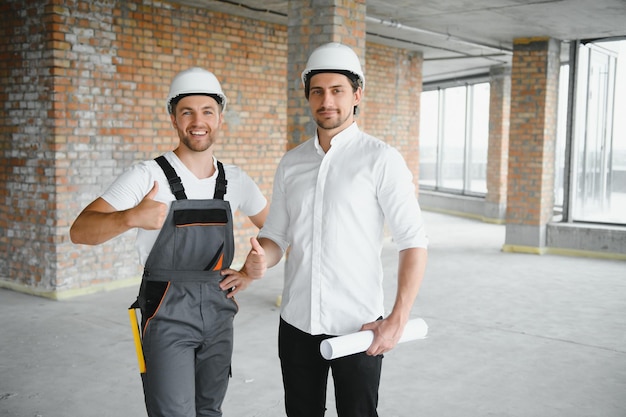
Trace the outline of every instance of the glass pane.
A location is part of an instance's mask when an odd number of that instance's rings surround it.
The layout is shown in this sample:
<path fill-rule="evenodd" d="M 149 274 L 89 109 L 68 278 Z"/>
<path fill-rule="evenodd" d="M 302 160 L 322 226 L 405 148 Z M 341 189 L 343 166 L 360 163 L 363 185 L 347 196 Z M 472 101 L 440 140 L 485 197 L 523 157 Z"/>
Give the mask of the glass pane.
<path fill-rule="evenodd" d="M 443 133 L 441 163 L 441 171 L 440 186 L 447 189 L 463 191 L 464 169 L 465 133 L 466 119 L 466 86 L 451 88 L 444 90 L 443 99 Z"/>
<path fill-rule="evenodd" d="M 579 171 L 577 192 L 575 200 L 575 216 L 579 219 L 589 219 L 596 216 L 602 205 L 602 186 L 604 173 L 603 166 L 603 156 L 602 149 L 605 138 L 602 127 L 606 126 L 607 80 L 606 75 L 608 71 L 608 58 L 590 50 L 588 70 L 587 111 L 585 117 L 586 126 L 584 139 L 580 142 L 579 153 Z"/>
<path fill-rule="evenodd" d="M 564 182 L 566 141 L 567 133 L 567 111 L 569 87 L 569 65 L 561 65 L 560 72 L 558 99 L 557 134 L 555 153 L 555 167 L 554 200 L 555 208 L 562 209 L 564 202 Z"/>
<path fill-rule="evenodd" d="M 486 180 L 488 144 L 489 134 L 489 97 L 490 89 L 488 83 L 482 83 L 471 86 L 472 92 L 472 99 L 470 111 L 471 135 L 470 137 L 468 181 L 468 192 L 487 194 Z"/>
<path fill-rule="evenodd" d="M 610 161 L 611 173 L 609 205 L 606 215 L 606 221 L 612 223 L 626 224 L 626 118 L 622 115 L 626 115 L 626 41 L 615 42 L 615 48 L 618 52 L 615 88 L 615 102 L 613 124 L 613 128 L 612 149 Z"/>
<path fill-rule="evenodd" d="M 577 108 L 575 147 L 575 181 L 572 216 L 573 220 L 609 223 L 626 223 L 626 135 L 623 121 L 618 120 L 625 110 L 623 94 L 615 94 L 616 91 L 624 91 L 626 75 L 624 68 L 625 48 L 623 42 L 599 43 L 581 47 L 581 60 L 579 64 L 579 86 L 582 91 L 578 97 Z"/>
<path fill-rule="evenodd" d="M 436 186 L 438 133 L 438 126 L 439 90 L 423 92 L 421 95 L 420 114 L 419 158 L 420 160 L 419 175 L 419 184 L 434 187 Z"/>

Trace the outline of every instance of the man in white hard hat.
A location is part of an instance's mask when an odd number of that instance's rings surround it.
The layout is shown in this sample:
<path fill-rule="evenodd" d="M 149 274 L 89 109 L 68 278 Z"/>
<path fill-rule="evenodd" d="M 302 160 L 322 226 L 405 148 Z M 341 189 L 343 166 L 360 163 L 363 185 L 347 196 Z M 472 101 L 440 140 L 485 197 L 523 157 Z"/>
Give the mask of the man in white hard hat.
<path fill-rule="evenodd" d="M 250 280 L 245 273 L 231 275 L 227 272 L 233 258 L 234 246 L 232 216 L 239 208 L 258 228 L 262 227 L 268 211 L 267 201 L 257 186 L 245 172 L 236 166 L 223 164 L 214 157 L 214 150 L 224 118 L 223 113 L 227 100 L 216 77 L 210 72 L 200 68 L 191 68 L 176 75 L 172 82 L 166 105 L 180 142 L 176 148 L 155 159 L 135 164 L 113 182 L 106 191 L 83 210 L 72 225 L 70 235 L 74 243 L 94 245 L 107 241 L 131 229 L 138 229 L 136 245 L 144 272 L 137 300 L 131 308 L 139 308 L 142 314 L 141 327 L 145 371 L 142 375 L 147 412 L 150 417 L 177 417 L 222 416 L 221 408 L 230 375 L 233 343 L 233 320 L 238 308 L 233 296 L 248 286 Z"/>
<path fill-rule="evenodd" d="M 330 367 L 334 381 L 338 417 L 377 417 L 378 392 L 383 354 L 395 347 L 407 322 L 424 274 L 427 257 L 427 239 L 411 173 L 399 152 L 387 144 L 359 130 L 355 120 L 356 109 L 361 102 L 365 80 L 358 57 L 350 47 L 331 42 L 314 50 L 302 75 L 305 95 L 317 127 L 315 136 L 284 155 L 275 174 L 270 212 L 258 240 L 262 247 L 250 253 L 259 267 L 247 269 L 250 276 L 257 276 L 278 262 L 288 248 L 279 327 L 279 354 L 281 362 L 287 415 L 291 417 L 320 417 L 324 415 L 328 372 Z M 381 253 L 385 220 L 399 252 L 398 286 L 393 310 L 385 316 L 383 304 Z M 361 330 L 373 330 L 374 338 L 366 352 L 327 361 L 320 355 L 320 342 L 329 337 L 348 334 Z"/>

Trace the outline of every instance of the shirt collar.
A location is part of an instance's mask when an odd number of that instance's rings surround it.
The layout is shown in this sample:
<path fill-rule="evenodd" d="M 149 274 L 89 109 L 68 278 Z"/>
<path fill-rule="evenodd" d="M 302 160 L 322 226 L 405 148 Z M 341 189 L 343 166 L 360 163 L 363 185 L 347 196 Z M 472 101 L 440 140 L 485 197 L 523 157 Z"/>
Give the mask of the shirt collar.
<path fill-rule="evenodd" d="M 340 132 L 331 139 L 331 147 L 338 147 L 348 143 L 350 139 L 356 136 L 356 134 L 359 130 L 355 121 L 352 124 L 342 131 Z M 319 139 L 316 131 L 314 141 L 314 145 L 316 150 L 318 154 L 323 155 L 325 154 L 319 143 Z"/>

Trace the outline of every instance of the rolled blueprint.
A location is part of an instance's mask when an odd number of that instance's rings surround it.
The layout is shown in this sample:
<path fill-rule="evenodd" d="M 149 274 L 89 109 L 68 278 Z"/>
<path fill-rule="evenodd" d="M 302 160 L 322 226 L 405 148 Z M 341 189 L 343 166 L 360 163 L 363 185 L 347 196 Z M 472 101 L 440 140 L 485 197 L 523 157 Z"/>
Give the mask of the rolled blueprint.
<path fill-rule="evenodd" d="M 373 331 L 367 330 L 341 336 L 333 337 L 322 341 L 320 345 L 320 351 L 324 359 L 329 360 L 349 355 L 366 351 L 373 341 L 374 337 Z M 414 340 L 423 339 L 427 337 L 428 327 L 424 320 L 420 318 L 416 318 L 408 321 L 405 327 L 402 335 L 398 343 L 401 343 Z"/>

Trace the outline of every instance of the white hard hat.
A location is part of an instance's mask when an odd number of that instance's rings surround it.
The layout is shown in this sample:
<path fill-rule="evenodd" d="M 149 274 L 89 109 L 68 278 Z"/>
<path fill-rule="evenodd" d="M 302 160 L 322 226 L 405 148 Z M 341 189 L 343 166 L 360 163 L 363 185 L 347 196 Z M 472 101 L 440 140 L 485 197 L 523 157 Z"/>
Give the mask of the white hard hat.
<path fill-rule="evenodd" d="M 346 71 L 355 75 L 359 78 L 362 90 L 364 88 L 365 80 L 362 68 L 358 57 L 354 51 L 349 47 L 340 43 L 332 42 L 320 46 L 312 52 L 308 60 L 306 67 L 301 76 L 303 85 L 306 85 L 306 81 L 309 74 L 313 71 L 327 71 L 331 72 L 338 71 Z"/>
<path fill-rule="evenodd" d="M 173 100 L 181 96 L 192 95 L 196 94 L 213 96 L 224 110 L 226 106 L 227 99 L 222 90 L 220 83 L 214 74 L 202 68 L 194 67 L 183 71 L 177 74 L 172 81 L 167 99 L 167 111 L 171 114 L 173 110 L 171 105 Z"/>

